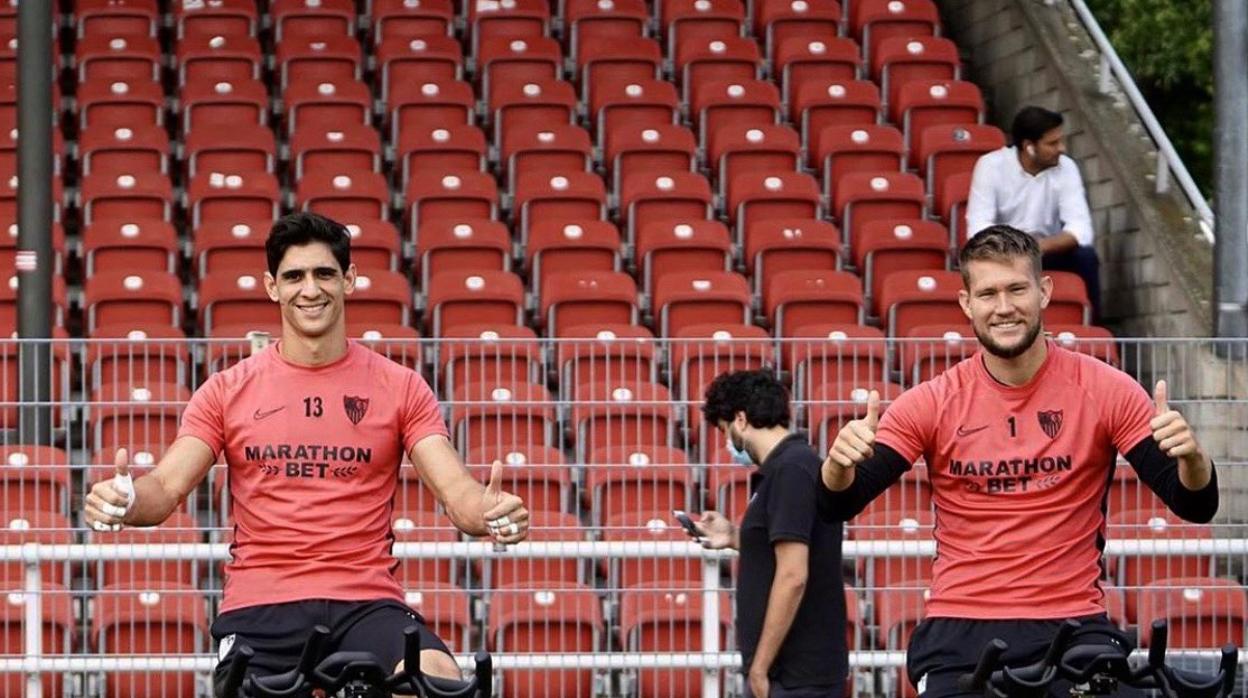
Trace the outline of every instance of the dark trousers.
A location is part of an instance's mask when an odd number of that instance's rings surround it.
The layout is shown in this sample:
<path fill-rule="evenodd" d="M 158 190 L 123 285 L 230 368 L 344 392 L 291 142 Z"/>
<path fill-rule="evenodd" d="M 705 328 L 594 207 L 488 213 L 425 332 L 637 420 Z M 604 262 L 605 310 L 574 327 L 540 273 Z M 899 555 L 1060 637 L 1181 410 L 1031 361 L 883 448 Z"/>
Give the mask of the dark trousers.
<path fill-rule="evenodd" d="M 1043 256 L 1042 265 L 1044 269 L 1049 270 L 1074 272 L 1084 280 L 1087 292 L 1092 304 L 1092 323 L 1099 323 L 1101 316 L 1101 299 L 1099 273 L 1099 258 L 1094 247 L 1090 246 L 1079 246 L 1064 252 L 1050 253 Z"/>

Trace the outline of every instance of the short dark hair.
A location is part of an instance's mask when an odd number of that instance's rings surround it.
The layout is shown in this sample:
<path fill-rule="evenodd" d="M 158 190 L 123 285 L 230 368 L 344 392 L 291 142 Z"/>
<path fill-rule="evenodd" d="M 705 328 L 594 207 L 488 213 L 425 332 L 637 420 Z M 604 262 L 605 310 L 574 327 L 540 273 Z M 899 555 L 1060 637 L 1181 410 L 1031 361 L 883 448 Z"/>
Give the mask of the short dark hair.
<path fill-rule="evenodd" d="M 266 242 L 266 253 L 269 272 L 276 277 L 280 263 L 288 248 L 318 242 L 326 244 L 344 273 L 350 265 L 350 236 L 345 226 L 324 216 L 309 212 L 296 212 L 279 218 L 272 227 Z"/>
<path fill-rule="evenodd" d="M 767 370 L 725 372 L 716 377 L 707 389 L 702 410 L 706 421 L 713 425 L 734 421 L 738 412 L 744 412 L 749 424 L 756 428 L 768 428 L 778 426 L 787 426 L 790 420 L 790 397 L 788 391 L 772 372 Z"/>
<path fill-rule="evenodd" d="M 1017 113 L 1013 121 L 1011 132 L 1013 143 L 1016 147 L 1021 147 L 1024 141 L 1038 142 L 1048 132 L 1063 125 L 1064 119 L 1059 113 L 1036 106 L 1026 106 Z"/>
<path fill-rule="evenodd" d="M 959 265 L 965 287 L 969 290 L 969 282 L 968 263 L 972 261 L 1006 261 L 1021 257 L 1030 259 L 1036 279 L 1040 277 L 1042 269 L 1040 248 L 1033 236 L 1009 225 L 993 225 L 983 230 L 969 239 L 959 253 Z"/>

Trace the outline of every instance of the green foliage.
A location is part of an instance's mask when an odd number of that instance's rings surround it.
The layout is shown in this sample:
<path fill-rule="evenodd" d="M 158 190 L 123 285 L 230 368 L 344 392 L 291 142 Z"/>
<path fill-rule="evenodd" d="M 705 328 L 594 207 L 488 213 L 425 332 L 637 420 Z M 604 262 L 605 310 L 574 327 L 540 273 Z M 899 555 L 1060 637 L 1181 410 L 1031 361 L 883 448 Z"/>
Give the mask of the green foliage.
<path fill-rule="evenodd" d="M 1212 12 L 1211 0 L 1086 0 L 1106 32 L 1199 185 L 1208 194 L 1212 191 L 1213 85 L 1212 55 L 1213 49 Z"/>

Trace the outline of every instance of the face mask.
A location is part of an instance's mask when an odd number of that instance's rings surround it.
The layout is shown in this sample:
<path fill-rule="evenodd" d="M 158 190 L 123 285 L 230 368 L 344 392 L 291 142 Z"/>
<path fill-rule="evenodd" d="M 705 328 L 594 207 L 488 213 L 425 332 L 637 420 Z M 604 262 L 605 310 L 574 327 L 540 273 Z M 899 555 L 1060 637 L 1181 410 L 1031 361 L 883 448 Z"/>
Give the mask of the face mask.
<path fill-rule="evenodd" d="M 734 443 L 730 433 L 727 437 L 726 444 L 728 450 L 734 462 L 741 465 L 750 466 L 754 465 L 753 459 L 746 450 L 737 448 Z"/>

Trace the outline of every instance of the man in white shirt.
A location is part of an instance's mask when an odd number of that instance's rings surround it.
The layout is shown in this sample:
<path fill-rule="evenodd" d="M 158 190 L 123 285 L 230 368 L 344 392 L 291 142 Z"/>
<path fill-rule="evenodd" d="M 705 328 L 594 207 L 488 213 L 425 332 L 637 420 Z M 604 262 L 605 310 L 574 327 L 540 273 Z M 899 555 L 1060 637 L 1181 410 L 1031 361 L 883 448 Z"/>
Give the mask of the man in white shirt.
<path fill-rule="evenodd" d="M 1066 155 L 1060 114 L 1035 106 L 1027 106 L 1017 114 L 1012 125 L 1012 145 L 986 154 L 979 159 L 974 169 L 966 215 L 966 229 L 970 237 L 993 225 L 1004 224 L 1023 230 L 1036 237 L 1041 249 L 1044 269 L 1076 272 L 1083 279 L 1093 306 L 1094 322 L 1100 315 L 1099 259 L 1093 246 L 1094 233 L 1082 178 L 1076 162 Z"/>

